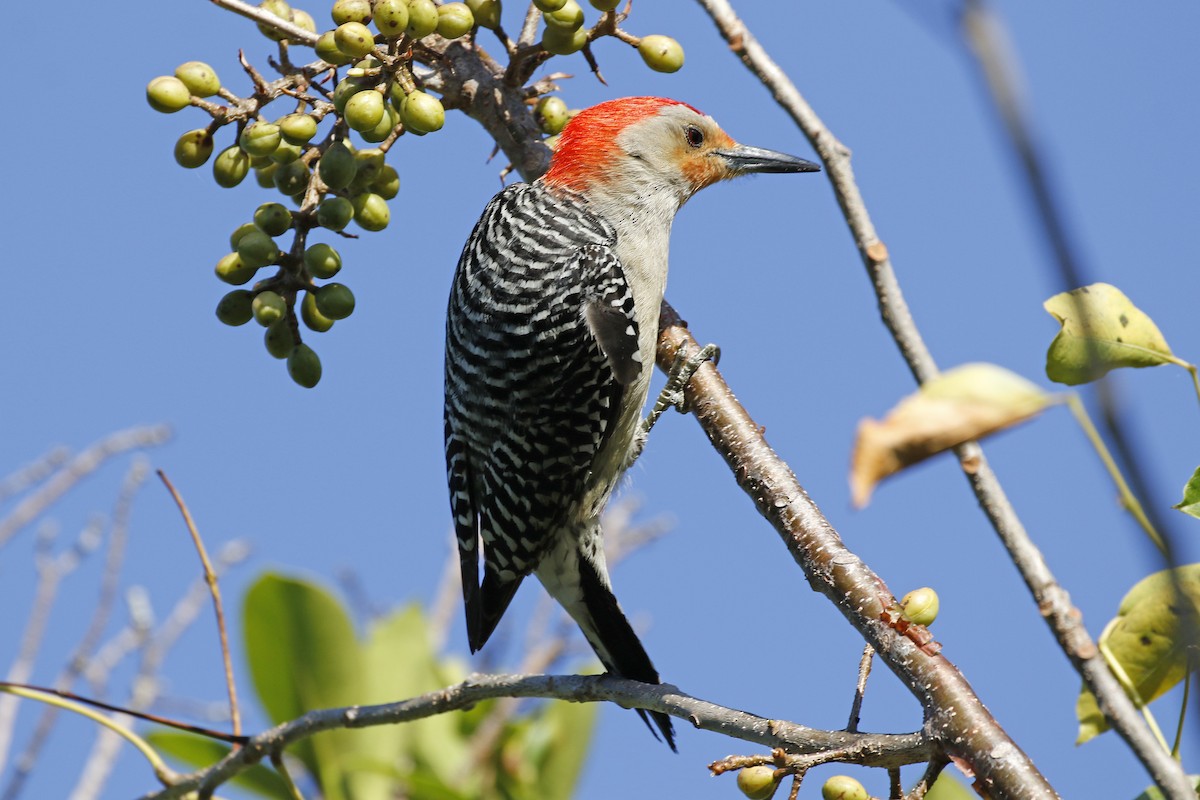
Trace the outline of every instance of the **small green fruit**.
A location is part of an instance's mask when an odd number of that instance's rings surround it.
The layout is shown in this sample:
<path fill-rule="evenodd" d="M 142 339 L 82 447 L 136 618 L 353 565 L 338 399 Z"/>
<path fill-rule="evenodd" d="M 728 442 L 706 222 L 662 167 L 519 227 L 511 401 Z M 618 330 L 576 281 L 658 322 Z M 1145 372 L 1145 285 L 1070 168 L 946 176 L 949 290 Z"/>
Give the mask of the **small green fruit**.
<path fill-rule="evenodd" d="M 580 29 L 584 22 L 584 13 L 576 0 L 566 0 L 562 7 L 556 10 L 542 13 L 547 26 L 573 31 Z"/>
<path fill-rule="evenodd" d="M 273 123 L 263 122 L 255 122 L 243 129 L 239 137 L 239 145 L 248 155 L 266 157 L 271 155 L 279 145 L 282 139 L 279 127 Z"/>
<path fill-rule="evenodd" d="M 473 14 L 476 24 L 484 28 L 493 29 L 499 26 L 502 12 L 501 0 L 466 0 L 468 6 Z"/>
<path fill-rule="evenodd" d="M 301 161 L 294 161 L 289 163 L 279 165 L 272 177 L 274 185 L 281 193 L 290 197 L 301 193 L 307 188 L 311 174 L 309 168 Z"/>
<path fill-rule="evenodd" d="M 178 139 L 174 148 L 174 158 L 180 166 L 191 169 L 198 168 L 207 162 L 213 151 L 213 140 L 207 129 L 197 129 L 186 132 Z"/>
<path fill-rule="evenodd" d="M 535 113 L 542 131 L 547 134 L 552 135 L 561 132 L 569 119 L 569 114 L 567 106 L 561 98 L 554 96 L 545 96 L 539 100 L 535 109 Z"/>
<path fill-rule="evenodd" d="M 567 0 L 533 0 L 533 5 L 543 12 L 552 12 L 561 9 L 565 4 Z"/>
<path fill-rule="evenodd" d="M 318 279 L 330 279 L 341 269 L 342 261 L 339 253 L 331 246 L 325 243 L 316 243 L 307 248 L 304 255 L 304 263 L 310 275 Z"/>
<path fill-rule="evenodd" d="M 334 32 L 334 38 L 337 48 L 342 52 L 354 58 L 360 58 L 372 52 L 375 45 L 373 36 L 368 28 L 362 22 L 347 22 L 339 25 Z"/>
<path fill-rule="evenodd" d="M 555 55 L 569 55 L 582 49 L 587 43 L 587 30 L 580 28 L 573 31 L 563 28 L 547 26 L 543 32 L 542 45 L 545 50 Z"/>
<path fill-rule="evenodd" d="M 320 35 L 314 47 L 317 56 L 328 64 L 338 66 L 352 62 L 353 58 L 340 50 L 337 46 L 334 31 L 327 31 Z"/>
<path fill-rule="evenodd" d="M 318 356 L 309 346 L 302 344 L 295 346 L 287 356 L 287 365 L 289 374 L 296 383 L 305 388 L 313 388 L 320 382 L 322 371 L 321 364 Z"/>
<path fill-rule="evenodd" d="M 201 61 L 189 61 L 178 66 L 175 71 L 175 77 L 184 83 L 191 95 L 198 97 L 209 97 L 217 94 L 221 87 L 220 80 L 211 66 Z"/>
<path fill-rule="evenodd" d="M 285 318 L 287 309 L 286 302 L 282 296 L 275 292 L 269 290 L 258 293 L 252 301 L 252 314 L 256 321 L 265 328 Z"/>
<path fill-rule="evenodd" d="M 317 170 L 322 181 L 330 188 L 334 190 L 341 190 L 346 188 L 354 179 L 357 167 L 355 157 L 341 140 L 331 143 L 319 160 Z"/>
<path fill-rule="evenodd" d="M 375 127 L 369 130 L 359 132 L 364 141 L 371 143 L 377 143 L 382 142 L 389 137 L 400 120 L 399 113 L 389 105 L 385 105 L 384 113 L 379 122 Z"/>
<path fill-rule="evenodd" d="M 620 4 L 622 0 L 589 0 L 591 6 L 601 11 L 604 12 L 615 10 Z"/>
<path fill-rule="evenodd" d="M 353 218 L 353 204 L 345 197 L 334 196 L 323 199 L 317 208 L 317 221 L 320 226 L 333 231 L 342 231 Z"/>
<path fill-rule="evenodd" d="M 276 359 L 285 359 L 296 344 L 290 321 L 284 318 L 269 326 L 264 335 L 264 343 L 268 352 Z"/>
<path fill-rule="evenodd" d="M 254 296 L 252 292 L 245 290 L 234 290 L 223 296 L 216 307 L 216 316 L 224 324 L 231 326 L 240 326 L 248 322 L 253 317 L 252 304 Z"/>
<path fill-rule="evenodd" d="M 332 101 L 338 113 L 343 113 L 348 102 L 355 94 L 374 87 L 367 81 L 363 79 L 349 78 L 345 78 L 336 85 L 332 97 Z"/>
<path fill-rule="evenodd" d="M 355 183 L 365 186 L 375 179 L 386 164 L 385 160 L 386 156 L 382 150 L 374 148 L 357 151 L 354 155 L 356 167 Z"/>
<path fill-rule="evenodd" d="M 392 38 L 397 37 L 404 33 L 409 21 L 409 10 L 407 0 L 377 0 L 374 11 L 374 22 L 376 27 L 385 37 Z"/>
<path fill-rule="evenodd" d="M 238 253 L 234 252 L 225 255 L 217 263 L 215 267 L 215 274 L 219 280 L 232 285 L 243 285 L 251 280 L 257 272 L 257 268 L 248 266 L 244 263 Z"/>
<path fill-rule="evenodd" d="M 338 320 L 346 318 L 353 312 L 355 305 L 355 298 L 349 288 L 340 283 L 329 283 L 319 288 L 316 293 L 316 307 L 322 315 L 333 320 Z"/>
<path fill-rule="evenodd" d="M 405 34 L 416 41 L 434 32 L 438 28 L 439 14 L 438 9 L 432 0 L 409 0 L 409 19 Z"/>
<path fill-rule="evenodd" d="M 371 21 L 372 11 L 370 0 L 336 0 L 331 9 L 331 16 L 335 25 L 340 25 L 350 21 L 365 24 Z"/>
<path fill-rule="evenodd" d="M 254 214 L 254 224 L 269 236 L 280 236 L 290 228 L 292 223 L 292 214 L 286 207 L 279 203 L 271 202 L 260 205 Z"/>
<path fill-rule="evenodd" d="M 397 196 L 400 185 L 400 180 L 397 171 L 390 165 L 385 164 L 369 185 L 369 190 L 386 200 L 390 200 Z"/>
<path fill-rule="evenodd" d="M 269 161 L 280 164 L 290 163 L 300 158 L 303 153 L 303 147 L 285 141 L 281 141 L 281 143 L 269 157 Z"/>
<path fill-rule="evenodd" d="M 767 800 L 773 796 L 779 782 L 775 777 L 775 769 L 765 765 L 760 765 L 742 768 L 739 772 L 737 778 L 737 785 L 744 795 L 751 800 Z"/>
<path fill-rule="evenodd" d="M 925 626 L 931 625 L 935 620 L 939 612 L 940 602 L 936 591 L 929 587 L 923 587 L 909 592 L 902 598 L 901 603 L 905 618 L 914 623 Z"/>
<path fill-rule="evenodd" d="M 316 120 L 308 114 L 297 112 L 282 117 L 277 123 L 283 140 L 294 145 L 302 146 L 308 143 L 316 134 L 318 125 Z"/>
<path fill-rule="evenodd" d="M 671 73 L 678 71 L 684 63 L 684 51 L 680 44 L 673 38 L 662 35 L 651 35 L 643 37 L 638 47 L 638 51 L 646 65 L 656 72 Z"/>
<path fill-rule="evenodd" d="M 274 178 L 274 173 L 277 171 L 279 164 L 272 162 L 260 168 L 255 168 L 255 178 L 256 182 L 261 188 L 270 189 L 275 189 Z"/>
<path fill-rule="evenodd" d="M 292 9 L 291 16 L 292 23 L 298 27 L 315 35 L 317 30 L 315 21 L 312 16 L 305 11 L 298 9 Z"/>
<path fill-rule="evenodd" d="M 159 76 L 150 81 L 146 89 L 146 97 L 149 104 L 154 110 L 164 113 L 174 113 L 190 105 L 190 92 L 182 80 L 173 76 Z"/>
<path fill-rule="evenodd" d="M 438 7 L 438 14 L 437 33 L 445 39 L 457 39 L 469 33 L 475 25 L 474 17 L 466 3 L 460 2 L 451 2 Z"/>
<path fill-rule="evenodd" d="M 220 152 L 214 161 L 213 171 L 215 183 L 224 188 L 231 188 L 240 184 L 249 171 L 249 156 L 237 145 L 232 145 Z"/>
<path fill-rule="evenodd" d="M 231 233 L 229 241 L 231 249 L 236 250 L 238 242 L 248 233 L 261 230 L 254 222 L 248 222 L 240 225 Z"/>
<path fill-rule="evenodd" d="M 364 230 L 375 232 L 385 229 L 390 221 L 390 211 L 385 200 L 380 195 L 369 192 L 365 192 L 353 198 L 354 220 Z"/>
<path fill-rule="evenodd" d="M 285 21 L 291 21 L 292 14 L 290 5 L 284 0 L 264 0 L 259 4 L 259 8 L 271 13 Z M 286 39 L 286 35 L 277 30 L 273 27 L 259 22 L 258 27 L 259 32 L 270 39 L 276 41 L 282 41 Z"/>
<path fill-rule="evenodd" d="M 317 308 L 315 295 L 311 292 L 306 292 L 301 305 L 301 318 L 305 325 L 313 331 L 321 333 L 326 332 L 333 327 L 335 321 L 323 315 Z"/>
<path fill-rule="evenodd" d="M 272 238 L 260 229 L 258 229 L 247 233 L 240 238 L 236 246 L 236 251 L 245 266 L 255 268 L 259 268 L 275 262 L 279 255 L 279 248 Z"/>
<path fill-rule="evenodd" d="M 443 127 L 445 115 L 444 109 L 440 100 L 422 91 L 415 90 L 402 101 L 400 110 L 401 118 L 407 128 L 417 133 L 427 133 L 439 130 Z"/>
<path fill-rule="evenodd" d="M 368 131 L 378 126 L 384 116 L 385 104 L 383 96 L 378 90 L 365 90 L 357 93 L 347 101 L 344 112 L 344 117 L 349 127 L 357 131 Z"/>
<path fill-rule="evenodd" d="M 870 800 L 870 795 L 860 782 L 848 776 L 842 775 L 836 775 L 829 778 L 823 785 L 821 790 L 823 800 Z"/>

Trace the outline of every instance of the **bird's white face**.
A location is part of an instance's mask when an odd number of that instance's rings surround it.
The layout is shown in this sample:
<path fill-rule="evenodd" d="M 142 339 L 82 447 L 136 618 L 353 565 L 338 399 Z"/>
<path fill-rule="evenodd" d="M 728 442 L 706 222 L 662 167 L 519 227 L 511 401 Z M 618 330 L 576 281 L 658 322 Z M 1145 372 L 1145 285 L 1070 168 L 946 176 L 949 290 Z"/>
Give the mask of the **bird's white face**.
<path fill-rule="evenodd" d="M 677 195 L 680 206 L 695 192 L 720 180 L 732 177 L 734 173 L 719 152 L 737 145 L 711 118 L 681 104 L 663 107 L 658 113 L 630 125 L 617 136 L 616 143 L 624 157 L 618 160 L 617 168 L 638 173 L 641 181 L 657 181 Z"/>

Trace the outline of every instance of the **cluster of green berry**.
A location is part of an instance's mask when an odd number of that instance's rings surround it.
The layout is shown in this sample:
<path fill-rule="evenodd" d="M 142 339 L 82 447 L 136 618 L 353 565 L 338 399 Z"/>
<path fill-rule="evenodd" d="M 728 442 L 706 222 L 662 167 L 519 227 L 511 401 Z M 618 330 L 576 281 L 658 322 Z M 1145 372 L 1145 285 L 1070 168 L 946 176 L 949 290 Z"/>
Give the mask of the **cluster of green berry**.
<path fill-rule="evenodd" d="M 146 88 L 148 103 L 157 111 L 171 114 L 191 105 L 210 113 L 210 125 L 185 132 L 175 143 L 175 160 L 191 170 L 211 162 L 214 181 L 223 188 L 236 187 L 252 172 L 259 187 L 279 190 L 295 207 L 267 201 L 230 238 L 231 250 L 216 263 L 217 278 L 236 287 L 255 281 L 252 288 L 232 290 L 218 302 L 217 317 L 227 325 L 240 326 L 253 319 L 266 328 L 265 343 L 269 354 L 287 360 L 289 373 L 300 386 L 315 387 L 321 376 L 320 358 L 301 339 L 301 323 L 311 331 L 323 333 L 354 310 L 354 295 L 342 283 L 328 282 L 341 268 L 341 255 L 327 243 L 307 243 L 315 227 L 340 236 L 352 221 L 364 231 L 382 231 L 390 222 L 389 202 L 399 193 L 399 173 L 384 158 L 401 134 L 425 135 L 443 128 L 445 113 L 441 100 L 420 88 L 412 70 L 413 59 L 426 60 L 438 42 L 468 36 L 481 27 L 493 29 L 503 41 L 500 0 L 445 2 L 430 0 L 335 0 L 330 12 L 335 28 L 319 34 L 313 17 L 281 0 L 263 0 L 255 10 L 262 34 L 280 43 L 279 79 L 270 83 L 243 59 L 255 90 L 242 98 L 223 86 L 212 66 L 194 60 L 180 65 L 172 76 L 155 77 Z M 541 51 L 541 57 L 577 52 L 598 36 L 614 36 L 636 47 L 650 68 L 670 73 L 682 66 L 683 54 L 678 43 L 666 36 L 635 37 L 617 28 L 619 0 L 588 0 L 603 15 L 594 28 L 587 30 L 578 0 L 532 0 L 546 22 L 541 44 L 526 49 Z M 559 97 L 541 97 L 533 110 L 550 146 L 572 114 Z M 319 60 L 305 66 L 292 64 L 288 46 L 311 46 Z M 236 141 L 213 156 L 215 134 L 227 125 L 236 125 Z M 266 116 L 266 105 L 290 97 L 297 105 L 272 121 Z M 292 231 L 292 246 L 283 249 L 275 240 Z M 272 277 L 259 278 L 259 270 L 275 267 Z M 287 24 L 269 25 L 272 16 Z"/>

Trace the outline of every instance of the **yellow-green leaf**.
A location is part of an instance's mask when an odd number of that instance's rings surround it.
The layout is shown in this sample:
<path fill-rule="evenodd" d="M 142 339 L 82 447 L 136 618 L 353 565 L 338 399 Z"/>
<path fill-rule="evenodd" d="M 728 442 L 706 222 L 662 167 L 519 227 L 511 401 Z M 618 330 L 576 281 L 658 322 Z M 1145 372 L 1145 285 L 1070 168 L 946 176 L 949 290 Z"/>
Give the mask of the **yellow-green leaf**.
<path fill-rule="evenodd" d="M 1181 611 L 1190 605 L 1193 614 L 1200 614 L 1200 563 L 1176 568 L 1174 581 L 1169 570 L 1157 572 L 1136 583 L 1121 602 L 1116 617 L 1109 622 L 1099 640 L 1099 646 L 1115 660 L 1135 691 L 1133 698 L 1136 703 L 1147 704 L 1168 691 L 1184 678 L 1188 667 L 1187 649 L 1181 628 Z M 1077 716 L 1080 722 L 1078 745 L 1109 728 L 1090 692 L 1084 687 L 1077 702 Z M 1176 595 L 1176 581 L 1182 593 L 1182 598 Z"/>
<path fill-rule="evenodd" d="M 1164 800 L 1164 796 L 1161 790 L 1156 785 L 1152 785 L 1135 798 L 1135 800 Z M 1189 780 L 1191 780 L 1194 788 L 1200 792 L 1200 776 L 1194 775 L 1189 775 Z"/>
<path fill-rule="evenodd" d="M 924 384 L 919 391 L 905 398 L 881 421 L 866 418 L 860 423 L 854 448 L 850 481 L 855 504 L 860 507 L 866 503 L 876 484 L 884 478 L 918 462 L 963 443 L 986 436 L 1030 418 L 1056 401 L 1054 397 L 1018 375 L 992 364 L 974 363 L 955 368 Z"/>
<path fill-rule="evenodd" d="M 1069 385 L 1076 385 L 1095 380 L 1113 369 L 1123 367 L 1141 368 L 1159 365 L 1173 361 L 1173 354 L 1155 323 L 1117 288 L 1105 283 L 1097 283 L 1053 296 L 1044 302 L 1044 308 L 1063 326 L 1048 348 L 1046 368 L 1047 376 L 1053 381 Z"/>
<path fill-rule="evenodd" d="M 1183 497 L 1180 503 L 1173 505 L 1174 508 L 1194 517 L 1200 518 L 1200 467 L 1198 467 L 1186 484 L 1183 490 Z"/>
<path fill-rule="evenodd" d="M 925 795 L 925 800 L 976 800 L 977 795 L 945 771 L 938 776 L 934 784 Z"/>

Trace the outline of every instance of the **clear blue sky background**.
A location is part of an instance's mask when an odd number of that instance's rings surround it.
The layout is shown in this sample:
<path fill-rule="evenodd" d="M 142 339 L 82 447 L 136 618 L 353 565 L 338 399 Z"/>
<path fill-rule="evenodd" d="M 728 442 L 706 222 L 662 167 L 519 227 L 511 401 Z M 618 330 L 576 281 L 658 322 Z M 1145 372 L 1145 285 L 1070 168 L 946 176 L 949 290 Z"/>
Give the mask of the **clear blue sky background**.
<path fill-rule="evenodd" d="M 18 86 L 4 127 L 6 269 L 0 471 L 9 471 L 59 443 L 79 448 L 113 430 L 139 423 L 169 421 L 177 438 L 152 456 L 183 491 L 211 548 L 235 536 L 252 540 L 257 555 L 223 583 L 232 600 L 261 569 L 281 568 L 332 582 L 338 568 L 354 570 L 371 598 L 385 606 L 432 596 L 449 548 L 440 423 L 443 302 L 461 244 L 499 182 L 488 139 L 473 121 L 452 113 L 442 133 L 402 144 L 394 152 L 403 183 L 388 230 L 346 245 L 344 279 L 360 299 L 356 315 L 316 341 L 326 372 L 316 391 L 300 390 L 262 349 L 257 329 L 220 326 L 211 311 L 224 290 L 211 273 L 231 231 L 272 195 L 251 185 L 219 190 L 206 170 L 182 171 L 170 156 L 177 135 L 204 122 L 199 111 L 160 116 L 144 105 L 144 83 L 189 58 L 208 60 L 238 92 L 237 47 L 262 66 L 271 47 L 250 24 L 200 0 L 114 10 L 68 0 L 48 20 L 30 3 L 11 8 L 7 50 Z M 1112 733 L 1075 749 L 1075 678 L 950 459 L 940 459 L 884 485 L 866 511 L 850 510 L 846 476 L 854 427 L 914 387 L 879 319 L 869 286 L 824 176 L 763 176 L 709 190 L 691 202 L 675 224 L 669 296 L 701 340 L 720 343 L 728 381 L 851 547 L 899 594 L 926 583 L 940 590 L 943 612 L 933 631 L 984 701 L 1065 796 L 1132 798 L 1149 780 Z M 855 172 L 923 332 L 942 366 L 988 359 L 1041 382 L 1044 352 L 1057 327 L 1040 304 L 1060 288 L 1037 236 L 1009 154 L 950 29 L 932 13 L 907 13 L 902 3 L 740 3 L 748 23 L 854 155 Z M 1025 67 L 1030 100 L 1052 176 L 1093 279 L 1115 283 L 1156 320 L 1179 355 L 1200 360 L 1194 300 L 1200 293 L 1194 233 L 1200 216 L 1195 3 L 999 3 Z M 618 568 L 615 587 L 666 680 L 704 699 L 823 728 L 845 725 L 861 641 L 829 604 L 814 593 L 691 420 L 671 413 L 657 429 L 626 490 L 644 498 L 644 516 L 670 515 L 674 531 Z M 1113 489 L 1066 411 L 1058 410 L 986 446 L 1016 508 L 1096 635 L 1129 586 L 1161 564 L 1115 502 Z M 676 76 L 655 75 L 613 40 L 596 48 L 610 86 L 598 85 L 578 55 L 551 64 L 581 76 L 563 84 L 572 107 L 632 93 L 679 97 L 714 115 L 736 139 L 808 157 L 812 150 L 689 1 L 637 3 L 629 30 L 675 34 L 688 51 L 687 66 Z M 606 707 L 579 797 L 735 797 L 732 778 L 708 778 L 708 761 L 752 748 L 680 725 L 680 756 L 654 744 L 632 713 Z M 1198 408 L 1185 372 L 1162 367 L 1116 378 L 1165 507 L 1200 461 Z M 153 484 L 138 499 L 124 583 L 144 586 L 163 614 L 198 568 L 168 495 Z M 211 619 L 202 620 L 165 663 L 168 696 L 218 700 L 224 695 Z M 10 662 L 30 603 L 32 534 L 28 530 L 0 555 L 0 665 Z M 51 682 L 96 602 L 96 562 L 65 586 L 34 678 Z M 65 797 L 94 728 L 74 718 L 62 722 L 26 798 Z M 873 677 L 862 717 L 864 730 L 908 732 L 921 724 L 918 706 L 883 668 Z M 123 468 L 112 465 L 53 512 L 68 535 L 112 503 Z M 131 797 L 155 785 L 144 763 L 126 751 L 107 796 Z M 1195 521 L 1175 515 L 1186 558 L 1197 561 Z M 512 623 L 527 616 L 541 590 L 533 581 L 521 591 Z M 860 775 L 873 793 L 886 793 L 885 774 Z M 1178 706 L 1165 704 L 1158 717 L 1170 729 Z M 1195 736 L 1189 737 L 1188 764 L 1200 770 Z M 70 35 L 57 45 L 26 30 Z M 457 620 L 450 648 L 466 653 Z M 34 709 L 24 707 L 19 733 L 27 734 Z M 822 773 L 815 773 L 803 796 L 816 796 Z"/>

